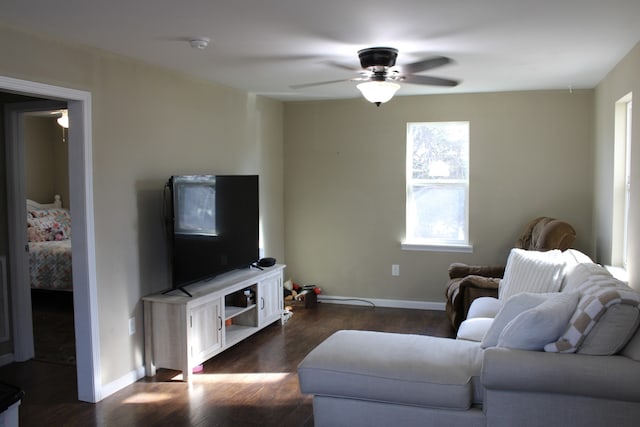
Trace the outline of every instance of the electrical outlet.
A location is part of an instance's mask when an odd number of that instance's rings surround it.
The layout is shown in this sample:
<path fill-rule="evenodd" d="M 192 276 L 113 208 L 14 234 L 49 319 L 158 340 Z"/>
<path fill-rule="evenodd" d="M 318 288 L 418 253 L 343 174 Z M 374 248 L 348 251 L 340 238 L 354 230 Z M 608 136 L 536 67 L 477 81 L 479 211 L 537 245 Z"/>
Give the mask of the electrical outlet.
<path fill-rule="evenodd" d="M 391 272 L 392 276 L 399 276 L 400 272 L 400 268 L 398 264 L 393 264 L 392 267 Z"/>
<path fill-rule="evenodd" d="M 133 318 L 130 318 L 128 323 L 129 335 L 131 335 L 135 334 L 136 330 L 135 319 L 135 317 L 131 317 Z"/>

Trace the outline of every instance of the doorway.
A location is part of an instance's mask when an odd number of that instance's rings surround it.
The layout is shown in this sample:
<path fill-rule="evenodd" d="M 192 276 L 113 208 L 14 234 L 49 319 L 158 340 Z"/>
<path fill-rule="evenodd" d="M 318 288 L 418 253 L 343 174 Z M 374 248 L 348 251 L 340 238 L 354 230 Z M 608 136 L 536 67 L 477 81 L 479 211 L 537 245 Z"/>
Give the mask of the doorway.
<path fill-rule="evenodd" d="M 72 235 L 74 321 L 76 342 L 76 364 L 79 400 L 93 402 L 101 400 L 99 336 L 98 324 L 93 215 L 91 136 L 91 94 L 83 91 L 20 80 L 0 76 L 0 90 L 44 99 L 67 102 L 70 123 L 74 123 L 68 134 L 69 186 L 71 209 L 74 213 L 72 220 L 73 237 Z M 13 339 L 14 357 L 17 362 L 33 358 L 33 337 L 30 290 L 28 283 L 28 263 L 24 254 L 26 239 L 24 228 L 26 213 L 23 171 L 23 147 L 17 142 L 21 139 L 20 123 L 25 110 L 16 105 L 7 104 L 5 108 L 5 140 L 7 171 L 7 193 L 9 245 L 10 262 L 9 266 L 12 310 L 13 314 Z"/>
<path fill-rule="evenodd" d="M 61 102 L 59 108 L 34 111 L 36 105 L 43 103 L 35 100 L 32 111 L 25 113 L 23 119 L 24 175 L 27 203 L 27 215 L 25 229 L 27 235 L 29 275 L 34 343 L 34 360 L 41 362 L 70 365 L 75 365 L 75 332 L 73 318 L 73 296 L 71 242 L 72 237 L 68 169 L 68 146 L 66 138 L 68 122 L 63 121 L 67 116 L 66 103 Z M 75 378 L 68 381 L 75 383 Z"/>

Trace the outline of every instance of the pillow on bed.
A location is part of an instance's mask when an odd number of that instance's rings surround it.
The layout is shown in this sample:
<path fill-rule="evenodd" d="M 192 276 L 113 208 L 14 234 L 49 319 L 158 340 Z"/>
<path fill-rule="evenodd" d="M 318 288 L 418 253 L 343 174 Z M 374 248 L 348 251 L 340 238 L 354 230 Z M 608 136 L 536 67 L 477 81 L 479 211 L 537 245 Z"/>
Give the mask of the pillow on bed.
<path fill-rule="evenodd" d="M 39 227 L 32 226 L 32 225 L 28 219 L 28 229 L 27 227 L 28 242 L 42 242 L 46 241 L 47 233 L 45 232 Z"/>
<path fill-rule="evenodd" d="M 28 237 L 30 242 L 36 242 L 62 240 L 70 239 L 71 235 L 71 228 L 70 219 L 69 214 L 59 213 L 55 215 L 46 216 L 27 219 L 28 227 Z"/>
<path fill-rule="evenodd" d="M 33 218 L 39 218 L 53 216 L 65 215 L 69 216 L 69 210 L 62 208 L 49 208 L 45 209 L 28 209 L 27 214 L 28 218 L 30 216 Z"/>

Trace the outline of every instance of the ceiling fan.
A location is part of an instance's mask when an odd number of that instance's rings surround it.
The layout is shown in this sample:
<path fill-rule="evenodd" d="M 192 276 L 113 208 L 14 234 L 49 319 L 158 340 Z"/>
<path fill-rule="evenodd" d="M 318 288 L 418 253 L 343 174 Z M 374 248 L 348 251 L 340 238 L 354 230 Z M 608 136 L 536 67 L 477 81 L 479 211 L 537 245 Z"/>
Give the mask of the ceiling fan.
<path fill-rule="evenodd" d="M 358 72 L 360 76 L 352 78 L 295 85 L 289 86 L 293 89 L 298 89 L 347 81 L 361 81 L 357 86 L 367 100 L 379 106 L 383 103 L 389 101 L 400 87 L 399 82 L 422 85 L 441 86 L 453 87 L 458 85 L 459 81 L 415 74 L 448 64 L 452 62 L 450 58 L 439 56 L 426 59 L 402 66 L 396 66 L 397 49 L 388 47 L 373 47 L 357 51 L 362 69 Z M 331 63 L 332 65 L 352 71 L 358 71 L 338 63 Z"/>

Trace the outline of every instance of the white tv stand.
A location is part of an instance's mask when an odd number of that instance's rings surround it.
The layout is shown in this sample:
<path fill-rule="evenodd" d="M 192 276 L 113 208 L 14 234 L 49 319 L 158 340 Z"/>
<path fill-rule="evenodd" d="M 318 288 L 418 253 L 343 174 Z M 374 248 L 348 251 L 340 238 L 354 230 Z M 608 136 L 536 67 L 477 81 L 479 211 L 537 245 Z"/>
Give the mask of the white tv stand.
<path fill-rule="evenodd" d="M 144 306 L 145 348 L 145 368 L 147 376 L 154 376 L 158 367 L 183 371 L 183 381 L 189 381 L 193 368 L 277 320 L 282 320 L 283 300 L 283 273 L 284 265 L 276 265 L 262 270 L 253 268 L 234 271 L 217 277 L 209 281 L 198 282 L 186 287 L 192 297 L 188 296 L 179 289 L 165 294 L 155 294 L 143 298 Z M 248 302 L 245 293 L 247 289 L 252 297 Z"/>

